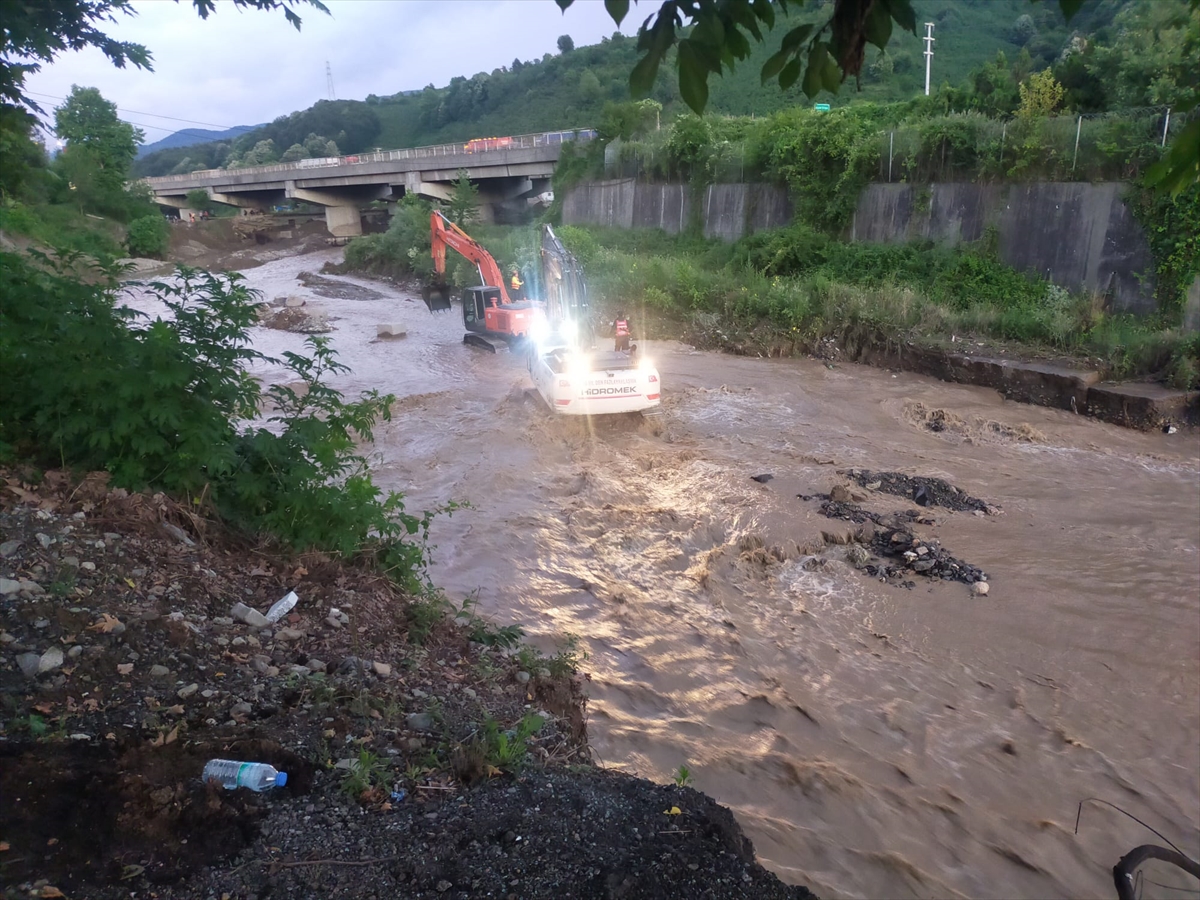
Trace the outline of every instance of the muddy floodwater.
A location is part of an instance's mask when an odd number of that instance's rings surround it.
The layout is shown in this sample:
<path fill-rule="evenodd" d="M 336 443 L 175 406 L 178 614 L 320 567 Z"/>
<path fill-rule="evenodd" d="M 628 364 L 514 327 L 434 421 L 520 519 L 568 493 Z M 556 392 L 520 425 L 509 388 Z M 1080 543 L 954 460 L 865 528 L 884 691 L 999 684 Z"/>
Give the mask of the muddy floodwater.
<path fill-rule="evenodd" d="M 1193 856 L 1200 855 L 1200 443 L 1195 432 L 1142 434 L 1063 412 L 1005 402 L 993 391 L 858 366 L 731 357 L 667 343 L 648 348 L 662 375 L 664 408 L 660 419 L 582 422 L 554 418 L 528 396 L 523 358 L 463 347 L 459 312 L 431 316 L 419 299 L 370 281 L 334 279 L 378 292 L 322 298 L 295 276 L 339 255 L 327 250 L 250 269 L 247 280 L 267 295 L 300 295 L 330 316 L 333 345 L 354 372 L 334 383 L 347 393 L 372 388 L 398 395 L 394 421 L 378 430 L 374 452 L 380 483 L 405 492 L 410 510 L 462 499 L 472 505 L 435 525 L 434 578 L 456 601 L 475 593 L 480 611 L 500 624 L 518 621 L 544 650 L 575 634 L 591 677 L 590 737 L 599 762 L 664 782 L 686 764 L 695 785 L 735 811 L 766 867 L 827 897 L 1112 897 L 1111 867 L 1124 852 L 1155 837 L 1110 808 L 1086 805 L 1078 837 L 1073 833 L 1078 802 L 1101 797 L 1149 822 Z M 930 508 L 934 522 L 913 529 L 989 574 L 990 594 L 978 598 L 965 585 L 916 577 L 912 589 L 884 584 L 853 568 L 836 542 L 821 548 L 821 535 L 849 527 L 820 515 L 819 500 L 849 467 L 940 477 L 1003 511 L 997 516 Z M 302 336 L 256 328 L 255 339 L 269 354 L 300 347 Z M 866 504 L 884 513 L 913 507 L 904 498 L 881 495 Z M 380 322 L 402 323 L 406 339 L 376 341 Z M 1148 883 L 1145 896 L 1189 896 Z"/>

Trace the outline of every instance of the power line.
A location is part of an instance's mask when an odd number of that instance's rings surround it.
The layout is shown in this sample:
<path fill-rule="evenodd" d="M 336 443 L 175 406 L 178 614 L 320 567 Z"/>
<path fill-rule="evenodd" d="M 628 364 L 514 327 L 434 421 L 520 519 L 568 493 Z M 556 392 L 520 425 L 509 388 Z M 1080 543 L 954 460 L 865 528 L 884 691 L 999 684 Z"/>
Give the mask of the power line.
<path fill-rule="evenodd" d="M 181 122 L 189 124 L 198 125 L 224 130 L 228 130 L 235 126 L 227 126 L 159 114 L 140 111 L 118 106 L 119 110 L 139 115 L 146 115 L 151 117 Z M 34 91 L 26 91 L 26 93 L 49 99 L 64 101 L 68 98 Z"/>

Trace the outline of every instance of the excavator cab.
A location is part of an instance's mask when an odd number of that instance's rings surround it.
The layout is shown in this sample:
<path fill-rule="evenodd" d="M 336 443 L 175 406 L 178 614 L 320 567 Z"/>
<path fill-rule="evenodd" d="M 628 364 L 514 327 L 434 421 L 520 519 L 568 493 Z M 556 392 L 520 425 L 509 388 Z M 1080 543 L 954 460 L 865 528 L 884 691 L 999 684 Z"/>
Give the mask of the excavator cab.
<path fill-rule="evenodd" d="M 500 290 L 496 287 L 486 286 L 467 287 L 462 294 L 462 302 L 464 325 L 468 331 L 486 331 L 487 323 L 486 309 L 498 307 L 502 301 Z"/>

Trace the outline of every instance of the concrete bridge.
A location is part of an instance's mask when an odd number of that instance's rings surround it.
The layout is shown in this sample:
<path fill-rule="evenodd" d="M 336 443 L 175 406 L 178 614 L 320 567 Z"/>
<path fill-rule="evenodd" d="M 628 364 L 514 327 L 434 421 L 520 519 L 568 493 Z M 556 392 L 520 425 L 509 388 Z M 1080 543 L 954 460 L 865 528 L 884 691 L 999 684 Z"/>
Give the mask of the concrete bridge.
<path fill-rule="evenodd" d="M 494 204 L 546 192 L 564 142 L 590 139 L 595 132 L 581 130 L 545 133 L 326 158 L 239 169 L 218 169 L 145 179 L 159 205 L 174 208 L 188 215 L 187 192 L 202 188 L 214 202 L 249 209 L 266 209 L 292 199 L 324 207 L 328 231 L 337 238 L 362 234 L 360 208 L 369 202 L 398 199 L 407 194 L 447 201 L 461 169 L 477 187 L 484 220 L 490 220 Z"/>

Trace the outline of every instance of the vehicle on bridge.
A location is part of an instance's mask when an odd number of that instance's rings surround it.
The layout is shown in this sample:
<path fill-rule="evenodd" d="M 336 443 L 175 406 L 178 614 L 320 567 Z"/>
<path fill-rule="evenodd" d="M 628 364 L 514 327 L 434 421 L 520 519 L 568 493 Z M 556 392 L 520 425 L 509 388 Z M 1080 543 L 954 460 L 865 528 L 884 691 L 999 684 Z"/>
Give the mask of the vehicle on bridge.
<path fill-rule="evenodd" d="M 487 138 L 478 138 L 469 140 L 464 147 L 465 152 L 472 153 L 507 149 L 511 148 L 514 142 L 512 137 L 491 137 Z"/>

